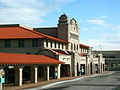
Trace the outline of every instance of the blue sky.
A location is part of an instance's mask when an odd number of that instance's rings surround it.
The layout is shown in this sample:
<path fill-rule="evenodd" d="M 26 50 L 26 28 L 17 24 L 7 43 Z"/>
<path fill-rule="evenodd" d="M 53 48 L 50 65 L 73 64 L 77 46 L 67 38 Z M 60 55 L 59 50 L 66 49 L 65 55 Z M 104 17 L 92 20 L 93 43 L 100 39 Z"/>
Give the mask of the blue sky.
<path fill-rule="evenodd" d="M 74 18 L 78 21 L 80 29 L 80 43 L 95 47 L 93 48 L 99 50 L 100 50 L 100 46 L 102 46 L 102 50 L 120 50 L 120 0 L 0 0 L 0 24 L 7 24 L 16 23 L 25 25 L 31 27 L 52 27 L 57 26 L 58 22 L 58 19 L 61 14 L 66 13 L 69 18 Z"/>

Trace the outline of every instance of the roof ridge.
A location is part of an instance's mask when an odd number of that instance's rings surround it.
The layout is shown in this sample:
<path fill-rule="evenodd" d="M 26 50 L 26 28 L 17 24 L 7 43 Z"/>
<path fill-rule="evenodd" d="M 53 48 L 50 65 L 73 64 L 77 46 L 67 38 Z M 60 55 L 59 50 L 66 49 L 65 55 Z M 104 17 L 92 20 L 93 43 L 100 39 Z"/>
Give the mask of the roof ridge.
<path fill-rule="evenodd" d="M 50 37 L 61 40 L 61 42 L 70 43 L 66 41 L 61 39 L 50 36 L 39 32 L 35 31 L 32 29 L 27 28 L 22 26 L 20 26 L 20 27 L 30 31 L 36 34 L 43 36 L 47 38 Z M 56 41 L 57 41 L 57 40 L 56 39 Z"/>
<path fill-rule="evenodd" d="M 24 28 L 24 29 L 34 33 L 40 35 L 38 32 L 33 30 L 34 29 L 27 28 L 23 26 L 19 26 L 19 27 Z M 44 37 L 46 36 L 42 35 L 40 36 L 44 36 Z"/>
<path fill-rule="evenodd" d="M 69 42 L 55 37 L 44 34 L 33 30 L 33 28 L 28 27 L 24 25 L 18 24 L 8 24 L 6 25 L 0 25 L 0 27 L 11 27 L 9 26 L 14 27 L 19 27 L 31 32 L 38 35 L 43 36 L 43 38 L 47 38 L 57 41 L 66 43 L 70 43 Z"/>

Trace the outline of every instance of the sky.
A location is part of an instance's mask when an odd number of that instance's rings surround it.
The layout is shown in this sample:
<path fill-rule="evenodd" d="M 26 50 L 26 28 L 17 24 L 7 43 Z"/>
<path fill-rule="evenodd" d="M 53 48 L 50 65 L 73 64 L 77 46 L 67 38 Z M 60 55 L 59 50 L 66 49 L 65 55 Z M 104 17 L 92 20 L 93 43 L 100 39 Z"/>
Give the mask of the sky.
<path fill-rule="evenodd" d="M 20 24 L 25 25 L 31 27 L 56 27 L 58 23 L 58 20 L 61 14 L 65 13 L 70 19 L 74 17 L 77 21 L 79 25 L 80 31 L 80 43 L 90 46 L 91 46 L 95 49 L 93 50 L 120 50 L 120 0 L 0 0 L 0 24 Z"/>

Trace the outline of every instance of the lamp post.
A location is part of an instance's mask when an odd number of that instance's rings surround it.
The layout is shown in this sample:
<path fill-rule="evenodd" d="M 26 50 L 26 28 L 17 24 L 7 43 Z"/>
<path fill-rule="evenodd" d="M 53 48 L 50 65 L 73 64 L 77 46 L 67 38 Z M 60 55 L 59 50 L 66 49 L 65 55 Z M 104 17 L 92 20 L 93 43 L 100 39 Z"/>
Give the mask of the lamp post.
<path fill-rule="evenodd" d="M 103 46 L 99 45 L 101 53 L 102 55 L 102 47 Z"/>

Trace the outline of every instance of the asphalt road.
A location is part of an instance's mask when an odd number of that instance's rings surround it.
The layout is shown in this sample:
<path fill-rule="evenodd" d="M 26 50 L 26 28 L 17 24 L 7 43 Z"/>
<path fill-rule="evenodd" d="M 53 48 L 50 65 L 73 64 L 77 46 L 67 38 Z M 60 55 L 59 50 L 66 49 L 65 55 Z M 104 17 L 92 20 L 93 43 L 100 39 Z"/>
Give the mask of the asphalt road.
<path fill-rule="evenodd" d="M 85 77 L 75 78 L 77 79 L 63 81 L 49 84 L 47 85 L 39 86 L 34 88 L 28 89 L 26 90 L 42 90 L 40 89 L 45 90 L 120 90 L 120 72 L 112 72 L 112 74 L 100 75 L 91 76 Z"/>
<path fill-rule="evenodd" d="M 101 75 L 103 76 L 90 77 L 75 81 L 63 83 L 61 84 L 54 85 L 48 88 L 44 89 L 45 90 L 120 90 L 120 72 L 116 72 L 110 75 Z"/>

